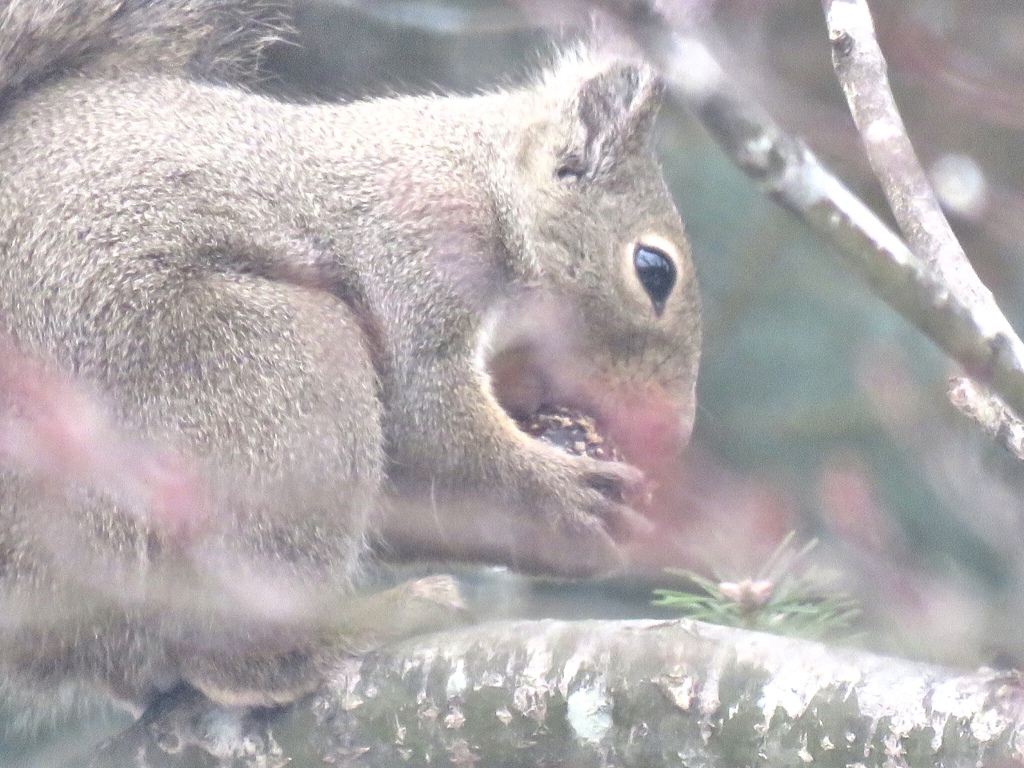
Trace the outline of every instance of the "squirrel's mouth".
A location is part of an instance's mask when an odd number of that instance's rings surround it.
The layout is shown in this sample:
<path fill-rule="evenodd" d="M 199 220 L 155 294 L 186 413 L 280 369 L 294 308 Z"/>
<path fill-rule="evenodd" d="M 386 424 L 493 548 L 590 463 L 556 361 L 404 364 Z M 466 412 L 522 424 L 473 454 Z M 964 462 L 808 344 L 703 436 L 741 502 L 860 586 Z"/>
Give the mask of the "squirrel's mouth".
<path fill-rule="evenodd" d="M 563 406 L 543 405 L 537 411 L 526 418 L 514 419 L 523 432 L 541 441 L 559 448 L 570 454 L 588 457 L 601 460 L 622 461 L 623 457 L 614 442 L 601 433 L 596 419 L 580 411 Z"/>
<path fill-rule="evenodd" d="M 561 371 L 558 382 L 538 364 L 538 356 L 527 346 L 504 350 L 489 361 L 488 369 L 492 390 L 499 403 L 525 434 L 573 455 L 584 456 L 600 460 L 623 461 L 622 454 L 603 427 L 601 415 L 593 404 L 579 394 L 580 387 L 567 386 L 566 368 L 571 374 L 571 363 Z"/>
<path fill-rule="evenodd" d="M 598 370 L 577 350 L 564 346 L 537 344 L 531 338 L 499 350 L 488 359 L 486 366 L 495 398 L 524 433 L 573 455 L 631 464 L 649 477 L 663 477 L 675 472 L 677 460 L 688 441 L 692 420 L 691 394 L 677 393 L 675 397 L 658 382 L 637 383 L 618 380 Z"/>

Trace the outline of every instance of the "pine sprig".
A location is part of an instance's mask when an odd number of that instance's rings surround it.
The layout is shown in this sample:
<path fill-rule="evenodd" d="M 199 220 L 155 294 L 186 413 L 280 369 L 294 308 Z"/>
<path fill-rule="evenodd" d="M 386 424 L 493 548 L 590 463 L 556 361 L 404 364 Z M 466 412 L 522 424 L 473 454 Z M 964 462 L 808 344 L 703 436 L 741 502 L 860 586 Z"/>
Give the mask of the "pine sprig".
<path fill-rule="evenodd" d="M 795 533 L 790 533 L 755 576 L 736 581 L 721 579 L 716 581 L 687 570 L 666 569 L 673 575 L 686 580 L 691 586 L 691 590 L 655 589 L 654 605 L 679 609 L 687 617 L 716 624 L 769 632 L 808 639 L 850 639 L 855 631 L 855 622 L 861 612 L 858 603 L 835 586 L 836 576 L 809 563 L 809 555 L 819 542 L 812 540 L 800 548 L 794 546 Z"/>

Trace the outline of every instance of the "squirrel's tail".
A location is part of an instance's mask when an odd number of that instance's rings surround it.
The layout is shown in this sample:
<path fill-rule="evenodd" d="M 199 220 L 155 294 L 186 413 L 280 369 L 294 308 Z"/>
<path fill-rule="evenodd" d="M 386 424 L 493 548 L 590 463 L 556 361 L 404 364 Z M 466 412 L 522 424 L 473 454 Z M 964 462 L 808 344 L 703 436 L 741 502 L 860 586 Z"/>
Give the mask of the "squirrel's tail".
<path fill-rule="evenodd" d="M 264 49 L 287 34 L 290 1 L 281 0 L 0 0 L 0 110 L 20 92 L 67 72 L 127 69 L 136 72 L 181 72 L 205 79 L 237 82 L 257 76 Z"/>

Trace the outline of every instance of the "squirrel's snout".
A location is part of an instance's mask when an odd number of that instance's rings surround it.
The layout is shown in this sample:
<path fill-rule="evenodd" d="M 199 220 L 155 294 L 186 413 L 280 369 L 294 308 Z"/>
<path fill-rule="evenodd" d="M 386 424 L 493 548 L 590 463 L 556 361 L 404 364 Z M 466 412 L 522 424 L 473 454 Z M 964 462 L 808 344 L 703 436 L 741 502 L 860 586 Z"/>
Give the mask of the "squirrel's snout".
<path fill-rule="evenodd" d="M 559 361 L 539 353 L 527 344 L 502 351 L 489 361 L 488 369 L 493 395 L 526 434 L 560 448 L 571 454 L 632 464 L 648 475 L 655 476 L 675 465 L 691 434 L 694 415 L 693 392 L 670 392 L 660 384 L 623 382 L 598 374 L 571 356 Z"/>
<path fill-rule="evenodd" d="M 656 384 L 620 385 L 609 384 L 595 388 L 593 397 L 600 405 L 595 409 L 599 414 L 599 426 L 602 433 L 621 450 L 625 460 L 654 478 L 674 466 L 690 439 L 694 416 L 694 402 L 692 396 L 679 396 Z"/>

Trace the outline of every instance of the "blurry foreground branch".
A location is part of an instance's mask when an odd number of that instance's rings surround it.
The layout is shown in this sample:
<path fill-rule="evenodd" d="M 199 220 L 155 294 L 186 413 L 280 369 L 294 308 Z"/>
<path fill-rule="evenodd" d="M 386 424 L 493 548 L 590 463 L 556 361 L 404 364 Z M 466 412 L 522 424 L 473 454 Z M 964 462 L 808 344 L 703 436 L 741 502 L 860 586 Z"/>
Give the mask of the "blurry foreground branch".
<path fill-rule="evenodd" d="M 774 766 L 945 766 L 1008 765 L 1024 757 L 1024 691 L 1016 677 L 988 671 L 971 674 L 802 641 L 680 620 L 673 622 L 504 622 L 428 636 L 338 666 L 324 691 L 287 710 L 246 713 L 214 708 L 194 695 L 173 695 L 103 749 L 92 768 L 229 766 L 302 768 L 332 764 L 360 766 L 606 766 L 751 765 Z"/>

